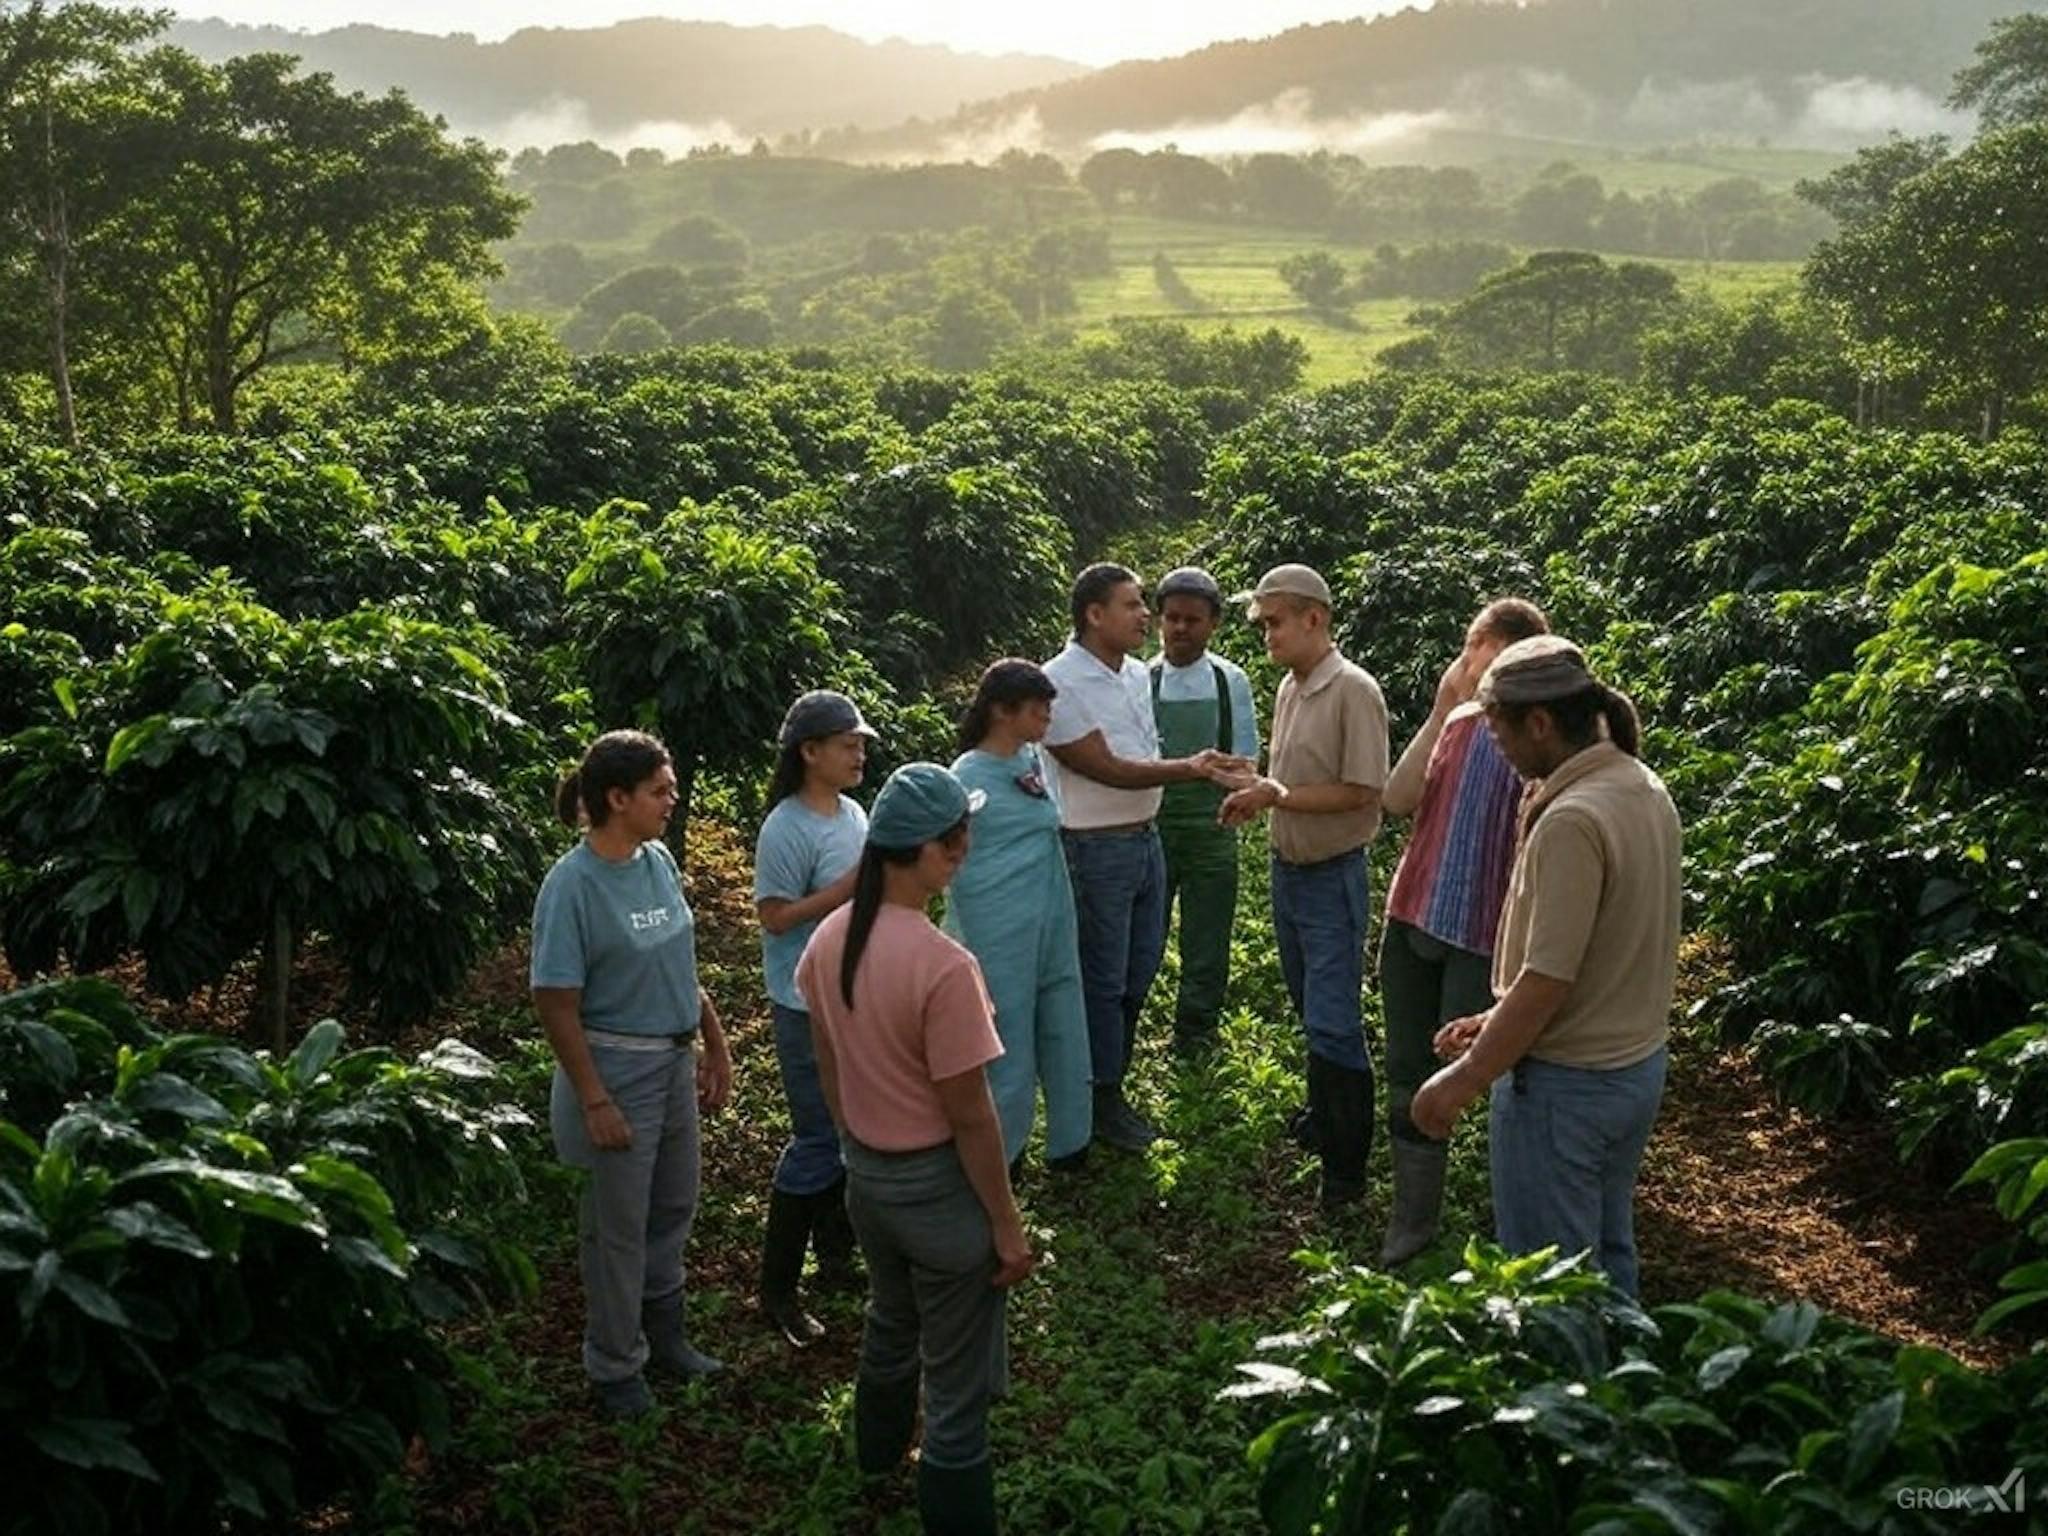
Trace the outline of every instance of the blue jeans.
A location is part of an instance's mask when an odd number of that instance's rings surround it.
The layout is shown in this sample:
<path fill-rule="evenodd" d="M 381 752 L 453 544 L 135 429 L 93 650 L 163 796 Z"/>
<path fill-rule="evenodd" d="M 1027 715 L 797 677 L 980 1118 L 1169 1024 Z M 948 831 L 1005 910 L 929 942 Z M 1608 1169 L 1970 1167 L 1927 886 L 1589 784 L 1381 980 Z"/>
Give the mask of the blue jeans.
<path fill-rule="evenodd" d="M 821 1083 L 808 1013 L 773 1003 L 772 1014 L 776 1053 L 791 1121 L 791 1137 L 781 1153 L 773 1178 L 774 1186 L 788 1194 L 806 1196 L 821 1193 L 839 1182 L 844 1172 L 838 1136 Z"/>
<path fill-rule="evenodd" d="M 1493 1082 L 1490 1111 L 1490 1164 L 1498 1240 L 1510 1252 L 1527 1253 L 1555 1244 L 1565 1255 L 1586 1249 L 1616 1287 L 1632 1297 L 1639 1291 L 1632 1205 L 1636 1176 L 1660 1104 L 1668 1056 L 1662 1046 L 1642 1062 L 1612 1071 L 1580 1068 L 1528 1059 Z"/>
<path fill-rule="evenodd" d="M 1370 1072 L 1361 1011 L 1365 945 L 1369 921 L 1369 877 L 1363 849 L 1314 864 L 1294 865 L 1274 858 L 1271 865 L 1271 902 L 1282 973 L 1312 1054 L 1355 1071 Z"/>
<path fill-rule="evenodd" d="M 1063 843 L 1074 890 L 1083 994 L 1089 1031 L 1092 1077 L 1097 1086 L 1120 1084 L 1128 1067 L 1140 1014 L 1163 957 L 1167 924 L 1166 877 L 1162 845 L 1155 829 L 1102 836 L 1063 834 Z"/>

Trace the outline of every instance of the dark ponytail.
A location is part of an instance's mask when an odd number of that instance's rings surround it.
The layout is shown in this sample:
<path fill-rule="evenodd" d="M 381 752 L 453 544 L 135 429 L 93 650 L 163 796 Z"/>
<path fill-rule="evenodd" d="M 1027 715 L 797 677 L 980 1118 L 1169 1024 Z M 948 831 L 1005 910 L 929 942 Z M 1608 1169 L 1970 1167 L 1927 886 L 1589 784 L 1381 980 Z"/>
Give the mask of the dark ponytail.
<path fill-rule="evenodd" d="M 804 784 L 807 767 L 803 754 L 803 742 L 794 742 L 782 747 L 768 787 L 766 804 L 771 810 L 782 801 L 799 792 Z"/>
<path fill-rule="evenodd" d="M 578 767 L 562 780 L 555 797 L 556 815 L 572 828 L 582 819 L 592 828 L 601 827 L 610 816 L 609 792 L 615 788 L 630 793 L 672 761 L 667 748 L 654 736 L 634 729 L 607 732 L 591 743 Z"/>
<path fill-rule="evenodd" d="M 1516 703 L 1497 706 L 1518 727 L 1531 710 L 1540 708 L 1550 713 L 1564 742 L 1576 750 L 1589 746 L 1599 739 L 1599 722 L 1605 721 L 1608 739 L 1628 756 L 1640 756 L 1640 725 L 1637 713 L 1629 696 L 1596 680 L 1573 694 L 1539 703 Z"/>
<path fill-rule="evenodd" d="M 883 901 L 885 866 L 913 864 L 922 851 L 920 846 L 907 849 L 881 848 L 869 843 L 863 850 L 857 871 L 840 971 L 840 986 L 845 1006 L 852 1007 L 856 974 Z"/>
<path fill-rule="evenodd" d="M 1035 700 L 1053 701 L 1059 690 L 1040 666 L 1020 658 L 1005 658 L 990 665 L 981 676 L 976 694 L 962 720 L 959 733 L 959 750 L 974 750 L 989 735 L 996 706 L 1013 707 Z"/>
<path fill-rule="evenodd" d="M 915 865 L 924 850 L 922 844 L 905 848 L 883 847 L 869 842 L 864 848 L 857 869 L 840 969 L 840 987 L 844 1004 L 851 1009 L 857 972 L 884 900 L 886 867 Z M 950 844 L 965 833 L 969 820 L 965 817 L 933 841 Z"/>

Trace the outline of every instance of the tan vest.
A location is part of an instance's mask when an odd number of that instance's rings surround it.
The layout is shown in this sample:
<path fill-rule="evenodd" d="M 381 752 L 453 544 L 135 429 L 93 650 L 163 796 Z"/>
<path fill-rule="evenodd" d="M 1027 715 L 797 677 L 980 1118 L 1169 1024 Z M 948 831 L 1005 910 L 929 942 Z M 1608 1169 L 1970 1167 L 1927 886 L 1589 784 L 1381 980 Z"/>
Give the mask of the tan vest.
<path fill-rule="evenodd" d="M 1673 995 L 1682 906 L 1680 826 L 1671 798 L 1655 772 L 1604 740 L 1574 755 L 1545 780 L 1523 812 L 1523 841 L 1513 870 L 1494 955 L 1494 990 L 1503 996 L 1524 969 L 1572 984 L 1564 1004 L 1527 1052 L 1534 1059 L 1576 1067 L 1611 1069 L 1634 1065 L 1665 1044 Z"/>

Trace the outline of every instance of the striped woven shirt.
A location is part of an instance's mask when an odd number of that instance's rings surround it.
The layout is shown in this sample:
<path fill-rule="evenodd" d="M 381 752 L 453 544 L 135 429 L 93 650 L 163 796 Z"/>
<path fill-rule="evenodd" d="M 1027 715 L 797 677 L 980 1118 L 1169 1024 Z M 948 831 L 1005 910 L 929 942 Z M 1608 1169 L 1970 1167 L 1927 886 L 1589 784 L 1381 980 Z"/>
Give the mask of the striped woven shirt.
<path fill-rule="evenodd" d="M 1491 954 L 1516 847 L 1516 816 L 1523 788 L 1521 779 L 1503 756 L 1481 711 L 1475 708 L 1453 714 L 1432 750 L 1411 835 L 1395 874 L 1387 914 L 1449 944 L 1474 953 Z"/>

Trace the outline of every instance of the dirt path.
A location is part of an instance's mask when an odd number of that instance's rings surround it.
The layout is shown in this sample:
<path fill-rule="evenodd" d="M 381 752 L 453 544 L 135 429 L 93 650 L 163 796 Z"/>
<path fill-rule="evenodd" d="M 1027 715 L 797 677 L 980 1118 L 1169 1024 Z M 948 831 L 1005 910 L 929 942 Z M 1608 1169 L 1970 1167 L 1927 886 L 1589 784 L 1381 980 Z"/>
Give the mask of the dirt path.
<path fill-rule="evenodd" d="M 1939 1346 L 1976 1365 L 1995 1365 L 2019 1352 L 2018 1335 L 1989 1340 L 1969 1336 L 1976 1317 L 1996 1298 L 1995 1277 L 1971 1271 L 1972 1258 L 2007 1231 L 1983 1199 L 1953 1194 L 1899 1167 L 1889 1133 L 1882 1126 L 1815 1119 L 1779 1102 L 1744 1054 L 1696 1039 L 1677 1044 L 1662 1114 L 1639 1187 L 1638 1226 L 1646 1300 L 1662 1303 L 1721 1286 L 1769 1299 L 1807 1298 L 1848 1319 L 1909 1342 Z"/>

